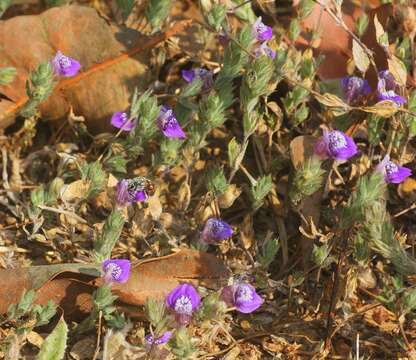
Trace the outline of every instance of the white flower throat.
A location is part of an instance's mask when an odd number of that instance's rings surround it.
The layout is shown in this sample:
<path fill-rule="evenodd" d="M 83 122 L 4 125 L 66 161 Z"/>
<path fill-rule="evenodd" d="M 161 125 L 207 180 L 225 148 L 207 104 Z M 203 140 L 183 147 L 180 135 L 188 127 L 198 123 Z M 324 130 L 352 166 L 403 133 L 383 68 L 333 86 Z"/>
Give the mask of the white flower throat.
<path fill-rule="evenodd" d="M 191 314 L 192 312 L 192 303 L 189 297 L 182 295 L 175 301 L 175 305 L 174 308 L 177 313 L 184 314 Z"/>

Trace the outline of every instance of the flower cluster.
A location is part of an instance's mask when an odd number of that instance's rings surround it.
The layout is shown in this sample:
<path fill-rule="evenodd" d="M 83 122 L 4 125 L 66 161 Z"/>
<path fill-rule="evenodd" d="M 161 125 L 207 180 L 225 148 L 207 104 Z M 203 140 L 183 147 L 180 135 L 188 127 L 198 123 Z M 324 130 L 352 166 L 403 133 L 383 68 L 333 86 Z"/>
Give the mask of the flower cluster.
<path fill-rule="evenodd" d="M 367 80 L 354 76 L 348 76 L 341 79 L 341 87 L 344 93 L 346 99 L 349 104 L 353 104 L 359 102 L 364 97 L 370 94 L 372 90 Z M 406 103 L 406 99 L 396 93 L 397 85 L 393 75 L 387 70 L 379 71 L 378 77 L 377 92 L 377 101 L 389 100 L 395 102 L 399 106 L 400 106 Z"/>
<path fill-rule="evenodd" d="M 315 145 L 315 154 L 323 159 L 330 158 L 336 160 L 346 160 L 354 156 L 357 152 L 357 147 L 352 138 L 351 138 L 342 132 L 337 130 L 328 131 L 324 130 L 322 138 L 317 141 Z"/>
<path fill-rule="evenodd" d="M 212 244 L 222 240 L 224 240 L 232 236 L 233 230 L 227 223 L 221 220 L 214 218 L 209 218 L 206 223 L 201 233 L 200 239 L 204 243 L 208 244 Z"/>
<path fill-rule="evenodd" d="M 182 73 L 182 77 L 186 82 L 191 83 L 196 79 L 198 78 L 202 80 L 203 82 L 203 89 L 205 90 L 209 90 L 213 85 L 213 72 L 202 68 L 194 68 L 196 69 L 188 70 L 183 70 Z"/>
<path fill-rule="evenodd" d="M 60 51 L 58 51 L 55 56 L 52 60 L 52 64 L 54 71 L 55 75 L 65 77 L 71 77 L 76 75 L 80 69 L 81 67 L 80 63 L 76 60 L 69 57 L 65 55 Z"/>
<path fill-rule="evenodd" d="M 193 312 L 201 305 L 201 299 L 195 288 L 191 285 L 185 283 L 178 286 L 169 293 L 166 299 L 166 305 L 175 313 L 177 322 L 182 325 L 187 325 L 191 321 Z M 228 305 L 236 308 L 236 310 L 242 313 L 250 313 L 258 309 L 262 305 L 264 301 L 257 293 L 254 287 L 247 283 L 241 282 L 236 284 L 224 287 L 221 293 L 221 299 Z"/>
<path fill-rule="evenodd" d="M 179 138 L 183 139 L 187 137 L 186 136 L 181 127 L 172 109 L 167 106 L 163 105 L 161 108 L 159 115 L 157 119 L 157 124 L 160 129 L 164 135 L 169 138 Z M 115 112 L 112 116 L 111 120 L 111 124 L 115 127 L 124 131 L 129 132 L 134 129 L 137 124 L 138 119 L 130 119 L 126 112 Z"/>
<path fill-rule="evenodd" d="M 121 259 L 120 260 L 114 259 L 107 259 L 102 264 L 103 276 L 105 283 L 112 283 L 114 282 L 123 283 L 127 282 L 130 274 L 130 270 L 131 264 L 129 260 Z"/>
<path fill-rule="evenodd" d="M 376 170 L 380 172 L 384 175 L 384 178 L 387 183 L 392 183 L 397 184 L 402 182 L 411 175 L 411 171 L 409 168 L 400 166 L 391 161 L 389 155 L 386 155 L 382 161 L 377 165 Z"/>
<path fill-rule="evenodd" d="M 255 38 L 258 44 L 256 46 L 254 50 L 254 56 L 258 57 L 264 55 L 274 59 L 277 53 L 267 45 L 267 41 L 271 39 L 273 35 L 272 28 L 264 24 L 261 17 L 259 17 L 252 26 L 253 37 Z"/>

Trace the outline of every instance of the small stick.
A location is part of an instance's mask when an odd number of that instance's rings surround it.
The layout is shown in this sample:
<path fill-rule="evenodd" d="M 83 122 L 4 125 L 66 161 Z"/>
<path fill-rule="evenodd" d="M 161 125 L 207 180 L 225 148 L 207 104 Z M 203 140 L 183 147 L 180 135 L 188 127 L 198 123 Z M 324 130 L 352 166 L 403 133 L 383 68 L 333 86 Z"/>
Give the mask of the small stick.
<path fill-rule="evenodd" d="M 95 351 L 93 356 L 92 360 L 96 360 L 99 354 L 100 346 L 101 335 L 102 317 L 102 312 L 101 310 L 99 311 L 98 322 L 97 339 Z"/>

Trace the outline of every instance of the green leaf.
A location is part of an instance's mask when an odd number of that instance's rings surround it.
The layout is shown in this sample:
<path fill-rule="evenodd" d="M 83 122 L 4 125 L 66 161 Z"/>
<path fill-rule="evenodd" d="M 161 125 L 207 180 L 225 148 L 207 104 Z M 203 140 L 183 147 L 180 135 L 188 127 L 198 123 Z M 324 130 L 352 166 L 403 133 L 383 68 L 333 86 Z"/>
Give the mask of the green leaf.
<path fill-rule="evenodd" d="M 148 318 L 153 326 L 157 326 L 163 319 L 165 315 L 166 309 L 166 307 L 164 301 L 162 300 L 148 298 L 146 301 L 145 306 L 145 310 Z"/>
<path fill-rule="evenodd" d="M 220 195 L 226 192 L 228 188 L 228 184 L 226 179 L 222 168 L 218 166 L 214 166 L 208 173 L 207 178 L 207 184 L 208 190 L 216 195 Z"/>
<path fill-rule="evenodd" d="M 216 31 L 220 31 L 223 22 L 226 16 L 226 6 L 221 4 L 214 4 L 209 12 L 205 17 L 208 24 Z"/>
<path fill-rule="evenodd" d="M 360 38 L 363 34 L 364 34 L 367 28 L 369 23 L 369 18 L 368 16 L 364 11 L 360 16 L 357 21 L 356 28 L 357 26 L 357 32 Z"/>
<path fill-rule="evenodd" d="M 43 306 L 39 305 L 37 305 L 33 308 L 33 312 L 36 314 L 37 320 L 36 326 L 41 326 L 49 323 L 50 319 L 52 319 L 56 313 L 57 307 L 57 305 L 51 300 L 49 300 L 47 304 Z"/>
<path fill-rule="evenodd" d="M 124 174 L 127 173 L 127 164 L 128 160 L 123 157 L 125 156 L 119 155 L 115 155 L 108 158 L 110 159 L 105 160 L 104 165 L 109 172 L 116 173 L 120 173 Z"/>
<path fill-rule="evenodd" d="M 298 20 L 296 19 L 292 19 L 290 23 L 289 30 L 289 36 L 290 40 L 295 41 L 297 40 L 299 35 L 301 31 L 300 25 Z"/>
<path fill-rule="evenodd" d="M 135 0 L 117 0 L 117 4 L 120 9 L 121 9 L 122 13 L 124 19 L 127 19 L 131 12 L 134 6 Z"/>
<path fill-rule="evenodd" d="M 169 345 L 173 354 L 179 358 L 183 359 L 188 357 L 192 355 L 196 350 L 193 346 L 191 341 L 191 337 L 188 333 L 187 328 L 181 327 L 175 332 L 175 336 L 169 341 Z"/>
<path fill-rule="evenodd" d="M 254 208 L 256 209 L 260 207 L 262 203 L 263 200 L 271 190 L 273 185 L 271 175 L 267 175 L 260 178 L 257 182 L 252 188 L 252 195 L 254 199 Z"/>
<path fill-rule="evenodd" d="M 197 77 L 198 78 L 194 78 L 192 82 L 188 84 L 184 87 L 180 96 L 182 98 L 190 97 L 198 95 L 200 92 L 204 83 L 204 82 L 201 78 Z"/>
<path fill-rule="evenodd" d="M 269 266 L 273 261 L 279 249 L 279 242 L 277 238 L 273 238 L 264 243 L 261 249 L 261 251 L 258 257 L 258 259 L 260 263 L 263 267 L 268 268 Z"/>
<path fill-rule="evenodd" d="M 97 239 L 95 244 L 94 253 L 94 258 L 97 263 L 110 258 L 112 250 L 120 236 L 124 225 L 125 220 L 123 215 L 120 211 L 115 209 L 111 213 L 107 219 L 103 227 L 102 233 Z"/>
<path fill-rule="evenodd" d="M 64 358 L 68 333 L 68 328 L 63 318 L 61 318 L 57 325 L 50 335 L 45 339 L 37 356 L 36 355 L 36 360 L 61 360 Z"/>
<path fill-rule="evenodd" d="M 88 181 L 90 185 L 87 194 L 87 198 L 91 198 L 95 196 L 101 192 L 106 182 L 106 174 L 103 169 L 102 164 L 98 161 L 92 162 L 94 163 L 84 164 L 81 168 L 81 173 L 82 179 Z"/>
<path fill-rule="evenodd" d="M 152 26 L 154 32 L 160 29 L 162 24 L 169 14 L 171 6 L 171 0 L 148 0 L 147 7 L 145 13 L 147 19 Z"/>
<path fill-rule="evenodd" d="M 304 19 L 309 16 L 312 12 L 315 5 L 315 2 L 312 0 L 301 0 L 299 3 L 298 14 L 300 20 Z"/>
<path fill-rule="evenodd" d="M 233 168 L 235 167 L 236 161 L 241 149 L 241 145 L 237 142 L 235 138 L 232 138 L 228 144 L 228 159 L 230 168 L 234 169 Z"/>
<path fill-rule="evenodd" d="M 17 72 L 15 68 L 13 67 L 3 67 L 5 68 L 0 68 L 0 85 L 6 85 L 12 82 Z M 0 1 L 0 13 L 1 11 L 1 0 Z"/>

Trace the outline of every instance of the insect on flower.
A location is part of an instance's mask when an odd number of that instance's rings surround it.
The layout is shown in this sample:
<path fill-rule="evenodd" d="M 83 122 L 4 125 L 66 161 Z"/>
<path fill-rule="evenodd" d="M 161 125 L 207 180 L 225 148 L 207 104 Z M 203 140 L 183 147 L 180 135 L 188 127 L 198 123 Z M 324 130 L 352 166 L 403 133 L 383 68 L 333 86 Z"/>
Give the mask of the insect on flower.
<path fill-rule="evenodd" d="M 80 69 L 81 67 L 80 63 L 76 60 L 64 55 L 61 51 L 58 51 L 52 61 L 52 65 L 54 70 L 54 73 L 59 76 L 67 77 L 71 77 L 76 75 Z"/>
<path fill-rule="evenodd" d="M 123 206 L 129 203 L 145 201 L 150 196 L 154 195 L 154 184 L 148 179 L 144 177 L 137 177 L 132 179 L 125 179 L 119 180 L 117 186 L 116 197 L 116 201 L 118 205 Z"/>
<path fill-rule="evenodd" d="M 406 103 L 406 99 L 395 92 L 397 85 L 393 75 L 387 70 L 379 71 L 379 79 L 377 87 L 378 97 L 379 101 L 385 100 L 389 100 L 395 102 L 398 106 L 402 105 Z"/>
<path fill-rule="evenodd" d="M 127 132 L 131 131 L 135 126 L 136 125 L 136 121 L 132 119 L 129 119 L 129 118 L 126 112 L 115 112 L 112 116 L 111 121 L 111 125 L 112 125 L 117 128 Z"/>
<path fill-rule="evenodd" d="M 341 86 L 347 101 L 349 104 L 357 102 L 361 98 L 371 93 L 371 88 L 367 80 L 354 76 L 344 77 L 341 81 Z"/>
<path fill-rule="evenodd" d="M 102 264 L 102 268 L 104 275 L 103 277 L 105 282 L 108 283 L 116 282 L 123 283 L 127 282 L 130 274 L 130 270 L 131 264 L 129 260 L 121 259 L 120 260 L 116 259 L 107 259 Z"/>
<path fill-rule="evenodd" d="M 264 24 L 261 17 L 258 17 L 254 24 L 252 26 L 253 36 L 259 41 L 266 41 L 272 38 L 273 34 L 272 28 Z"/>
<path fill-rule="evenodd" d="M 201 302 L 200 296 L 195 289 L 191 284 L 181 284 L 169 293 L 166 299 L 166 305 L 170 308 L 175 312 L 177 321 L 183 325 L 187 325 L 191 320 L 193 311 L 198 308 Z"/>
<path fill-rule="evenodd" d="M 323 135 L 315 144 L 315 154 L 324 159 L 327 158 L 331 158 L 335 160 L 346 160 L 353 156 L 358 152 L 357 147 L 352 138 L 351 138 L 342 132 L 337 130 L 328 131 L 324 130 Z"/>
<path fill-rule="evenodd" d="M 238 311 L 244 313 L 250 313 L 256 310 L 263 304 L 263 300 L 257 293 L 254 287 L 247 283 L 238 283 L 233 285 L 227 286 L 223 288 L 221 295 L 222 300 L 230 306 L 235 306 Z"/>
<path fill-rule="evenodd" d="M 384 175 L 384 178 L 387 183 L 392 183 L 396 184 L 401 183 L 408 177 L 411 176 L 412 172 L 409 168 L 400 166 L 391 161 L 389 155 L 386 155 L 382 161 L 377 165 L 376 170 L 380 172 Z"/>
<path fill-rule="evenodd" d="M 206 223 L 200 237 L 201 241 L 207 244 L 212 244 L 222 240 L 224 240 L 232 236 L 234 230 L 227 223 L 221 220 L 214 218 L 209 218 Z"/>
<path fill-rule="evenodd" d="M 159 127 L 162 131 L 165 136 L 169 138 L 187 138 L 176 118 L 174 113 L 172 109 L 164 105 L 161 109 L 157 122 Z"/>

